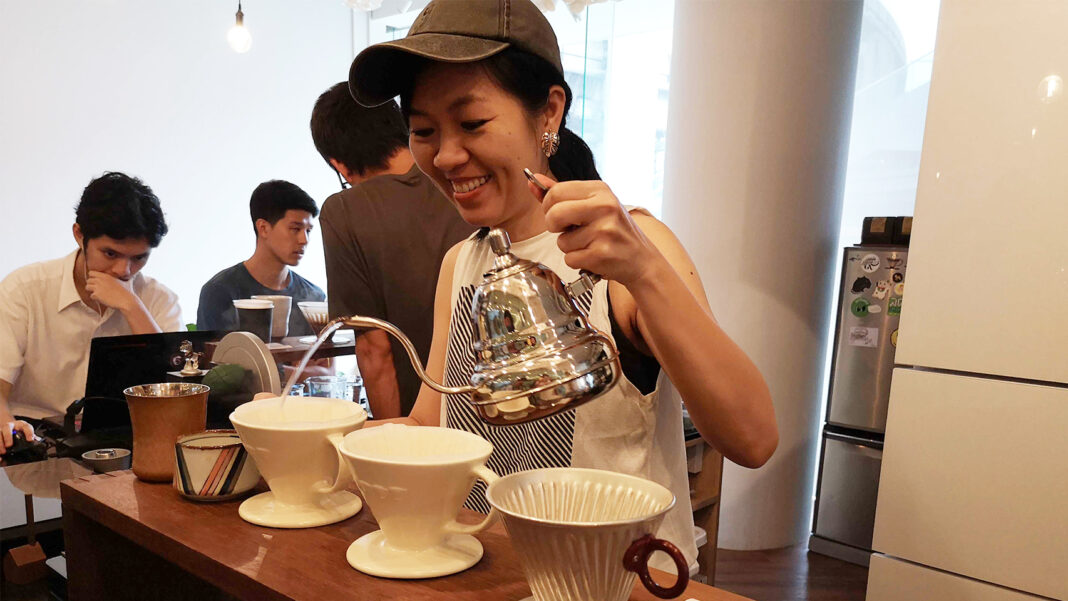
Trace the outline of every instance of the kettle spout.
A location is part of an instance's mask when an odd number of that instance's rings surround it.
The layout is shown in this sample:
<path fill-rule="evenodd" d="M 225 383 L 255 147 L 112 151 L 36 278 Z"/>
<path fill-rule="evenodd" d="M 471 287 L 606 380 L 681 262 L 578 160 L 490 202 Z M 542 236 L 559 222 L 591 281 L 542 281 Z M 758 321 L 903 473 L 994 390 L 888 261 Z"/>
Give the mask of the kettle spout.
<path fill-rule="evenodd" d="M 419 378 L 428 386 L 434 390 L 444 394 L 462 394 L 471 393 L 477 390 L 475 386 L 450 387 L 439 384 L 427 375 L 415 349 L 409 338 L 394 325 L 386 321 L 366 316 L 353 315 L 346 317 L 340 317 L 331 322 L 324 331 L 329 331 L 343 325 L 356 328 L 373 328 L 383 330 L 395 337 L 402 345 L 407 353 L 414 369 Z"/>

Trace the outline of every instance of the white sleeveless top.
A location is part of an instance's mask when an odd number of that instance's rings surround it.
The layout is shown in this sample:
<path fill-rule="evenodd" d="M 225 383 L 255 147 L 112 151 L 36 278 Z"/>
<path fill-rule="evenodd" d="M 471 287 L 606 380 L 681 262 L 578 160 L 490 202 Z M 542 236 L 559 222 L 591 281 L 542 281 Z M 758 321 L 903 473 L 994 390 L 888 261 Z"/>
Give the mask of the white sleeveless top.
<path fill-rule="evenodd" d="M 501 476 L 525 470 L 549 467 L 578 467 L 608 470 L 633 475 L 660 483 L 675 495 L 676 501 L 656 535 L 677 545 L 692 566 L 697 558 L 687 476 L 682 418 L 682 400 L 664 372 L 660 372 L 655 391 L 645 396 L 622 374 L 618 384 L 603 396 L 576 409 L 531 422 L 507 426 L 495 426 L 483 423 L 469 402 L 469 395 L 443 395 L 441 424 L 478 434 L 492 443 L 494 450 L 486 466 Z M 472 348 L 473 329 L 469 313 L 474 290 L 492 266 L 494 255 L 487 242 L 473 235 L 460 248 L 452 282 L 450 327 L 444 377 L 448 386 L 469 385 L 476 361 Z M 548 266 L 566 283 L 578 279 L 578 271 L 567 266 L 557 245 L 558 234 L 547 232 L 511 245 L 514 255 Z M 606 281 L 602 281 L 577 301 L 588 314 L 591 325 L 612 338 Z M 466 506 L 487 514 L 490 508 L 484 497 L 484 485 L 479 481 Z M 654 554 L 650 565 L 674 573 L 674 563 L 663 553 Z"/>

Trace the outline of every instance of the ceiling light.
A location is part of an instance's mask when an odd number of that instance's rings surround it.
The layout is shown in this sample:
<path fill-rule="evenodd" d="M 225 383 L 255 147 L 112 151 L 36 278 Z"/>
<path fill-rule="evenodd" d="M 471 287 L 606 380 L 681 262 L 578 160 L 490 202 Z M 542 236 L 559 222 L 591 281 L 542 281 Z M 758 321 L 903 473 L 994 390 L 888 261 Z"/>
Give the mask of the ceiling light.
<path fill-rule="evenodd" d="M 251 43 L 251 35 L 243 23 L 244 15 L 241 9 L 241 4 L 239 0 L 238 5 L 238 9 L 235 16 L 235 25 L 229 29 L 227 36 L 227 40 L 231 48 L 238 53 L 245 53 L 250 49 Z"/>

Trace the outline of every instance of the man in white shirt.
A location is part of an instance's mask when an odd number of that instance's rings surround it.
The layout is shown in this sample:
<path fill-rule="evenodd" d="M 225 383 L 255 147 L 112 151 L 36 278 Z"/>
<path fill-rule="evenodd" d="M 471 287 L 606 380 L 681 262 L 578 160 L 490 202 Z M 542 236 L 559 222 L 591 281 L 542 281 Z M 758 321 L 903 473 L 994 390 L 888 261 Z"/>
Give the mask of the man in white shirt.
<path fill-rule="evenodd" d="M 0 422 L 0 455 L 12 444 L 14 430 L 21 431 L 27 439 L 33 437 L 33 427 L 22 418 L 35 419 L 64 413 L 68 405 L 82 396 L 86 378 L 90 341 L 93 337 L 155 333 L 181 330 L 182 322 L 176 295 L 160 283 L 139 273 L 168 230 L 157 196 L 138 179 L 110 171 L 86 186 L 77 208 L 73 234 L 79 248 L 68 256 L 19 268 L 0 281 Z"/>

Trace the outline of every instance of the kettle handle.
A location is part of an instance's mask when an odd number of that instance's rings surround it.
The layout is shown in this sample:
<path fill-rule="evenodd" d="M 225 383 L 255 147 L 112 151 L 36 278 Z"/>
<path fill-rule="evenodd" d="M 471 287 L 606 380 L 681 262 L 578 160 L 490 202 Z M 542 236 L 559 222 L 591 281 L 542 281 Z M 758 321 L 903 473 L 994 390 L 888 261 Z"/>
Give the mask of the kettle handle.
<path fill-rule="evenodd" d="M 590 290 L 603 278 L 600 275 L 586 270 L 581 270 L 579 278 L 573 282 L 566 285 L 567 290 L 572 297 L 576 299 Z"/>
<path fill-rule="evenodd" d="M 336 319 L 323 330 L 328 331 L 333 323 L 340 323 L 350 327 L 365 328 L 374 328 L 384 330 L 393 336 L 401 343 L 408 355 L 415 372 L 424 383 L 435 391 L 445 394 L 467 394 L 475 391 L 476 387 L 471 385 L 458 387 L 452 387 L 444 386 L 431 379 L 426 373 L 415 349 L 409 338 L 395 326 L 387 321 L 365 316 L 355 315 L 347 317 L 341 317 Z"/>

